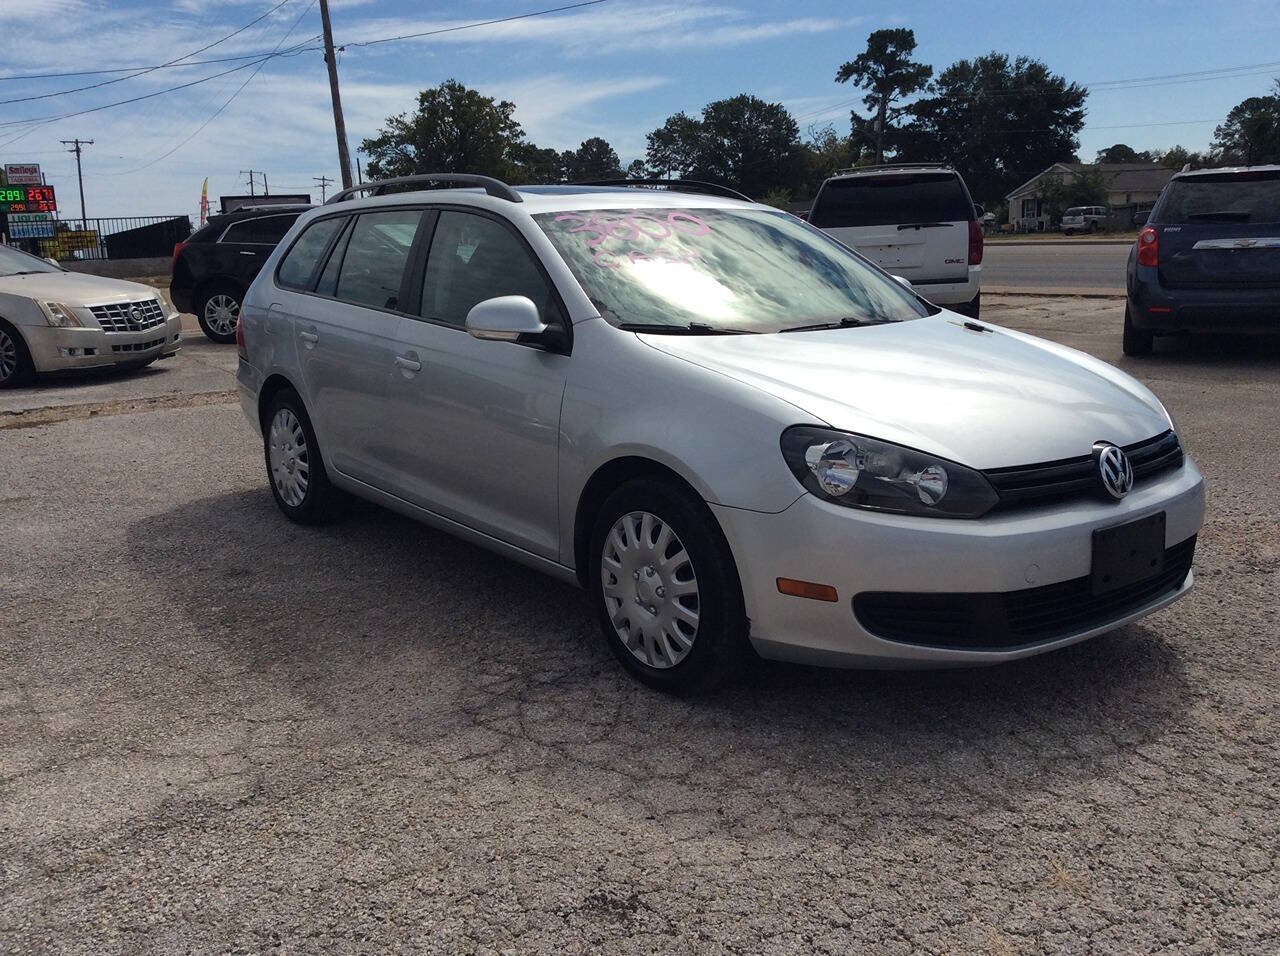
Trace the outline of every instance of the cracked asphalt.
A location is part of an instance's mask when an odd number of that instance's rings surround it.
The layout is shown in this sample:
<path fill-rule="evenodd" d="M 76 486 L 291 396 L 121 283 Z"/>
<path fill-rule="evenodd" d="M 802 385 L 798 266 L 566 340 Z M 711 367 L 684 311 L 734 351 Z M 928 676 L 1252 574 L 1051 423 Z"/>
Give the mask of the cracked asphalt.
<path fill-rule="evenodd" d="M 1209 514 L 1196 559 L 1197 588 L 1186 599 L 1138 624 L 1061 652 L 994 669 L 903 673 L 837 672 L 761 664 L 715 697 L 668 699 L 629 681 L 603 646 L 581 592 L 372 506 L 322 530 L 291 526 L 275 511 L 260 455 L 237 406 L 217 401 L 234 355 L 194 340 L 170 367 L 147 375 L 57 383 L 54 403 L 35 390 L 5 401 L 46 416 L 0 433 L 0 950 L 16 953 L 305 952 L 809 953 L 1276 952 L 1280 949 L 1280 622 L 1280 432 L 1280 341 L 1169 342 L 1149 361 L 1120 359 L 1118 301 L 1011 298 L 985 302 L 985 318 L 1054 337 L 1136 372 L 1165 399 L 1209 482 Z M 104 402 L 112 413 L 78 416 L 75 407 Z M 172 400 L 129 406 L 132 398 L 165 394 Z"/>

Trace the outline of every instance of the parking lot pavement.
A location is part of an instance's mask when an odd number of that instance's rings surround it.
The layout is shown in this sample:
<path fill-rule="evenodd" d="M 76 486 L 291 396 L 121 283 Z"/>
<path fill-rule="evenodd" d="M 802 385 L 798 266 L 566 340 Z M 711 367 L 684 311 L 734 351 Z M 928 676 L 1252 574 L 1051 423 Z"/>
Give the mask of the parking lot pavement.
<path fill-rule="evenodd" d="M 20 952 L 318 951 L 561 952 L 1276 952 L 1280 944 L 1280 750 L 1277 597 L 1280 593 L 1280 342 L 1174 343 L 1146 362 L 1124 362 L 1167 400 L 1210 485 L 1192 595 L 1135 626 L 1048 656 L 993 669 L 914 673 L 831 672 L 761 664 L 734 687 L 706 699 L 668 699 L 629 681 L 602 645 L 581 592 L 389 513 L 366 506 L 324 529 L 292 527 L 276 511 L 264 483 L 261 453 L 234 404 L 165 408 L 0 430 L 0 609 L 0 950 Z M 1118 304 L 1022 300 L 985 304 L 987 319 L 1043 332 L 1119 363 Z"/>

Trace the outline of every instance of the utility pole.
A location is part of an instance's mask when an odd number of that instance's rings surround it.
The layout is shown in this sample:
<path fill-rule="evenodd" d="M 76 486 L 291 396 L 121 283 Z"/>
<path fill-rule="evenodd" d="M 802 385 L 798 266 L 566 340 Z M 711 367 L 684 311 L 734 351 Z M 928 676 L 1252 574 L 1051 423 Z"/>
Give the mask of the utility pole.
<path fill-rule="evenodd" d="M 74 153 L 76 159 L 82 217 L 82 228 L 85 227 L 86 220 L 85 203 L 81 162 L 82 146 L 95 144 L 93 140 L 81 140 L 77 138 L 70 141 L 64 140 L 60 141 L 63 145 L 73 146 L 68 152 Z"/>
<path fill-rule="evenodd" d="M 357 172 L 358 180 L 359 184 L 363 184 L 363 179 L 361 163 L 359 156 L 357 156 L 356 162 L 357 168 Z"/>
<path fill-rule="evenodd" d="M 333 180 L 325 175 L 320 177 L 311 177 L 319 184 L 322 191 L 322 204 L 324 203 L 327 195 L 327 186 L 333 182 Z"/>
<path fill-rule="evenodd" d="M 340 173 L 344 189 L 352 187 L 351 166 L 344 120 L 340 98 L 337 69 L 328 4 L 328 0 L 318 0 L 322 22 L 325 56 L 327 66 L 337 141 Z"/>
<path fill-rule="evenodd" d="M 248 184 L 250 188 L 251 197 L 256 197 L 255 188 L 255 179 L 256 171 L 250 169 L 248 170 L 241 170 L 240 173 L 248 175 Z"/>

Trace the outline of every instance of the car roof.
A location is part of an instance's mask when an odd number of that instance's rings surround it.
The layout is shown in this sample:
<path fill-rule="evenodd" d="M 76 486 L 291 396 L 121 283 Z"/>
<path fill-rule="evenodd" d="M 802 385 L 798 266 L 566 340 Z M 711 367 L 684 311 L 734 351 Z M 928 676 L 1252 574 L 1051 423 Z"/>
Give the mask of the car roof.
<path fill-rule="evenodd" d="M 1274 164 L 1264 165 L 1223 167 L 1181 171 L 1174 174 L 1173 179 L 1181 179 L 1238 174 L 1264 172 L 1280 172 L 1280 165 Z"/>
<path fill-rule="evenodd" d="M 442 188 L 402 191 L 376 196 L 350 199 L 320 207 L 335 212 L 404 204 L 405 202 L 456 203 L 503 211 L 521 211 L 533 216 L 540 213 L 600 209 L 722 208 L 727 209 L 774 208 L 721 196 L 668 189 L 618 186 L 562 185 L 513 186 L 521 198 L 521 203 L 487 195 L 480 187 Z"/>
<path fill-rule="evenodd" d="M 267 204 L 239 208 L 230 212 L 213 214 L 208 217 L 208 222 L 217 222 L 228 223 L 239 220 L 279 214 L 300 214 L 316 207 L 310 204 L 285 204 Z"/>

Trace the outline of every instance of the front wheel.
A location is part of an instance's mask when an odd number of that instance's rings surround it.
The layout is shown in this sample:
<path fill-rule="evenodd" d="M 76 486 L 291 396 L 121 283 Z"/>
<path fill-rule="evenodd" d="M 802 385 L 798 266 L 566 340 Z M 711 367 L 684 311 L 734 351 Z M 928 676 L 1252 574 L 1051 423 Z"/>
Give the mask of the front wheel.
<path fill-rule="evenodd" d="M 278 507 L 289 519 L 301 524 L 320 524 L 331 518 L 336 510 L 339 492 L 330 484 L 314 431 L 300 397 L 289 388 L 277 393 L 271 400 L 265 421 L 264 442 L 264 456 L 272 493 Z"/>
<path fill-rule="evenodd" d="M 242 291 L 228 284 L 219 284 L 203 292 L 197 307 L 197 317 L 202 330 L 209 339 L 220 344 L 230 344 L 235 342 L 236 326 L 239 320 L 243 295 Z"/>
<path fill-rule="evenodd" d="M 0 323 L 0 388 L 17 387 L 28 383 L 34 378 L 34 363 L 22 337 L 4 323 Z"/>
<path fill-rule="evenodd" d="M 1123 329 L 1123 352 L 1126 356 L 1137 357 L 1150 355 L 1153 351 L 1154 339 L 1153 333 L 1137 328 L 1132 321 L 1130 309 L 1126 304 Z"/>
<path fill-rule="evenodd" d="M 608 497 L 596 518 L 590 543 L 588 584 L 606 642 L 627 670 L 652 688 L 675 693 L 706 690 L 726 680 L 747 656 L 746 621 L 738 576 L 728 544 L 706 504 L 675 483 L 644 477 L 623 484 Z"/>
<path fill-rule="evenodd" d="M 981 294 L 979 290 L 970 302 L 959 305 L 953 307 L 953 311 L 957 312 L 975 320 L 980 318 L 981 304 Z"/>

